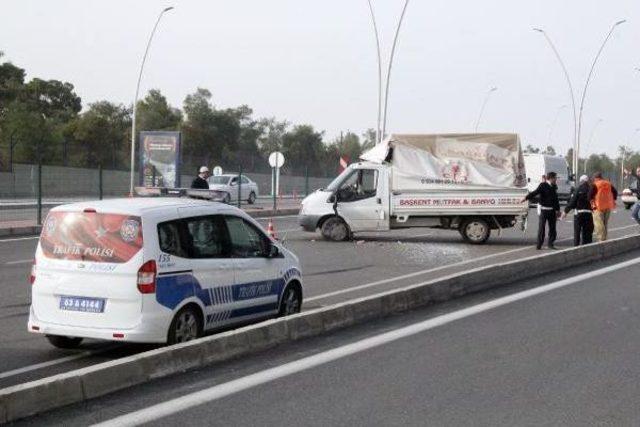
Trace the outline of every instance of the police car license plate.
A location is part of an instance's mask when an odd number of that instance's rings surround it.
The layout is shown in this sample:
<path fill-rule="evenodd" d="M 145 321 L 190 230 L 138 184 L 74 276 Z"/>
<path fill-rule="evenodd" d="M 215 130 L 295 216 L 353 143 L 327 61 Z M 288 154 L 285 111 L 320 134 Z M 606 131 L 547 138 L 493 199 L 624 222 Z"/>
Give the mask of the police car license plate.
<path fill-rule="evenodd" d="M 104 299 L 91 298 L 68 296 L 60 296 L 60 304 L 59 308 L 62 310 L 71 311 L 87 312 L 92 313 L 101 313 L 104 311 L 105 301 Z"/>

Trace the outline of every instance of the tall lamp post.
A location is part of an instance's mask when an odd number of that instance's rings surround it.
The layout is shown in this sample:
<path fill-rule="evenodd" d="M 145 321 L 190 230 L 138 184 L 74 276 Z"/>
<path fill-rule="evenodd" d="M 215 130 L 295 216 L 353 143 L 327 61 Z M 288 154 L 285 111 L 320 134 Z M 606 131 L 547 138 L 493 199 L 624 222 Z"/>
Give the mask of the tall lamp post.
<path fill-rule="evenodd" d="M 404 5 L 399 20 L 397 24 L 389 59 L 386 77 L 384 99 L 382 95 L 382 61 L 380 47 L 380 41 L 379 34 L 372 5 L 371 0 L 367 0 L 368 2 L 373 27 L 375 34 L 377 48 L 378 62 L 378 130 L 377 143 L 380 143 L 386 132 L 389 90 L 390 86 L 390 79 L 394 57 L 396 49 L 400 31 L 409 2 L 409 0 L 405 0 Z M 382 114 L 382 128 L 380 131 L 380 117 Z"/>
<path fill-rule="evenodd" d="M 625 169 L 624 164 L 627 151 L 626 149 L 629 147 L 633 139 L 638 132 L 640 132 L 640 128 L 636 128 L 632 134 L 631 134 L 627 140 L 626 145 L 622 146 L 621 159 L 621 169 L 620 184 L 620 188 L 623 189 L 624 183 L 624 171 Z"/>
<path fill-rule="evenodd" d="M 538 28 L 534 28 L 533 30 L 542 34 L 545 38 L 553 52 L 558 62 L 561 67 L 567 83 L 570 95 L 572 106 L 574 122 L 573 152 L 572 165 L 573 174 L 577 171 L 577 159 L 576 155 L 577 141 L 577 116 L 575 99 L 574 92 L 570 77 L 563 61 L 557 49 L 545 30 Z"/>
<path fill-rule="evenodd" d="M 136 88 L 132 114 L 131 150 L 131 161 L 130 184 L 130 196 L 133 196 L 135 177 L 134 178 L 135 170 L 136 134 L 136 114 L 139 91 L 141 80 L 146 59 L 155 33 L 159 23 L 163 15 L 174 8 L 173 6 L 169 6 L 161 11 L 150 34 L 145 50 L 140 67 Z"/>
<path fill-rule="evenodd" d="M 475 125 L 474 129 L 475 133 L 477 133 L 486 105 L 492 93 L 498 90 L 498 88 L 496 87 L 491 87 L 487 92 L 484 99 L 478 116 Z"/>
<path fill-rule="evenodd" d="M 576 159 L 579 159 L 581 132 L 583 112 L 586 95 L 591 79 L 595 70 L 596 64 L 605 46 L 611 37 L 615 29 L 620 25 L 626 22 L 626 20 L 620 20 L 613 24 L 611 28 L 606 36 L 595 57 L 593 61 L 582 92 L 579 114 L 577 133 L 577 146 L 574 154 Z"/>

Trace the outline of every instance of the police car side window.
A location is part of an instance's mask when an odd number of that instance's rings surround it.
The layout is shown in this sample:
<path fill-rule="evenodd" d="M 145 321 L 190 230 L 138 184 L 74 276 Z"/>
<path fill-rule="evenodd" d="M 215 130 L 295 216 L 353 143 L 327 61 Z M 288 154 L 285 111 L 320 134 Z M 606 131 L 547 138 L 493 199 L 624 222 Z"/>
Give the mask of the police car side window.
<path fill-rule="evenodd" d="M 232 253 L 234 257 L 249 258 L 264 257 L 267 253 L 267 240 L 265 236 L 252 225 L 241 218 L 233 216 L 226 216 L 225 218 L 231 242 Z"/>
<path fill-rule="evenodd" d="M 176 256 L 186 258 L 188 257 L 188 249 L 183 235 L 181 232 L 181 224 L 179 220 L 171 221 L 158 224 L 158 229 L 159 245 L 162 252 Z"/>
<path fill-rule="evenodd" d="M 241 181 L 242 184 L 249 184 L 249 182 L 248 178 L 247 178 L 244 176 L 242 176 Z"/>
<path fill-rule="evenodd" d="M 189 218 L 185 220 L 186 227 L 191 244 L 191 258 L 223 258 L 229 256 L 230 247 L 224 221 L 220 215 Z"/>

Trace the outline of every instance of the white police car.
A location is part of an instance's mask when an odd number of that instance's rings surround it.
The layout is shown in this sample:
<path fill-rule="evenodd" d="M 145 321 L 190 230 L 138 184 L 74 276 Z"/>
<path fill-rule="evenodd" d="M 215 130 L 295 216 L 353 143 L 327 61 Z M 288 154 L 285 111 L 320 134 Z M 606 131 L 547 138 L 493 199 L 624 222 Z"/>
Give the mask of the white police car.
<path fill-rule="evenodd" d="M 55 347 L 74 348 L 85 338 L 154 343 L 172 343 L 192 340 L 211 330 L 299 312 L 302 304 L 302 277 L 297 257 L 265 234 L 259 224 L 241 210 L 224 204 L 181 198 L 135 198 L 70 204 L 53 208 L 45 221 L 37 249 L 31 277 L 32 297 L 28 327 L 29 332 L 44 334 Z"/>

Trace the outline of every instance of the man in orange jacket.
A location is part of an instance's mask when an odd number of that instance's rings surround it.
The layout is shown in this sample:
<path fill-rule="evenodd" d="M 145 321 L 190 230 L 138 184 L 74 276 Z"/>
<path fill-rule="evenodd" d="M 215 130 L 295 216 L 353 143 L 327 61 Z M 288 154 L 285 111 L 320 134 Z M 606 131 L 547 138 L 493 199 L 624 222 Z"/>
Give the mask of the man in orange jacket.
<path fill-rule="evenodd" d="M 603 241 L 607 240 L 608 222 L 612 211 L 615 207 L 615 202 L 618 194 L 616 189 L 608 180 L 604 179 L 601 172 L 594 173 L 593 185 L 589 197 L 593 207 L 593 219 L 595 231 L 598 241 Z"/>

